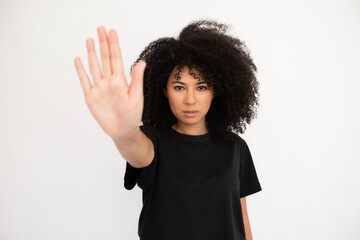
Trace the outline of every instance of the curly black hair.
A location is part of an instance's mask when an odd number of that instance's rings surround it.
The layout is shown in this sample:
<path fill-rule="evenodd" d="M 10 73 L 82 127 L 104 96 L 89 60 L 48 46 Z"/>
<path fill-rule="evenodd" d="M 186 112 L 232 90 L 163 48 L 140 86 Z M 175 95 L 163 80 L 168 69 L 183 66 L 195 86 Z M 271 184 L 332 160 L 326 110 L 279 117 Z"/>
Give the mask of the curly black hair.
<path fill-rule="evenodd" d="M 130 73 L 137 62 L 141 60 L 146 62 L 146 67 L 144 73 L 144 107 L 142 117 L 143 125 L 149 125 L 164 130 L 177 122 L 177 118 L 173 114 L 170 108 L 168 100 L 165 96 L 163 91 L 166 87 L 171 71 L 177 66 L 178 73 L 184 65 L 190 69 L 195 68 L 203 80 L 207 82 L 214 91 L 214 97 L 205 119 L 211 136 L 214 141 L 234 141 L 239 133 L 245 133 L 246 123 L 250 124 L 257 114 L 258 98 L 258 82 L 256 76 L 257 68 L 253 61 L 249 51 L 244 42 L 226 33 L 230 26 L 213 20 L 201 19 L 190 22 L 180 33 L 178 38 L 168 37 L 160 38 L 152 42 L 143 50 L 138 58 L 131 67 Z"/>

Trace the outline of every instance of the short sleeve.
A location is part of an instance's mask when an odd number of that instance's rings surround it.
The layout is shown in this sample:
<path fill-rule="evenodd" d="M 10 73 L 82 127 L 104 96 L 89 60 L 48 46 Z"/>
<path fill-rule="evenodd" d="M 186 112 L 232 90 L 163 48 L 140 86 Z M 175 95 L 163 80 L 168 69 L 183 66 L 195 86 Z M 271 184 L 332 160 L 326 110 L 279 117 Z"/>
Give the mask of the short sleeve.
<path fill-rule="evenodd" d="M 140 126 L 140 130 L 151 140 L 154 146 L 154 150 L 155 154 L 154 158 L 151 163 L 147 166 L 142 168 L 135 168 L 135 167 L 131 165 L 126 160 L 126 167 L 124 177 L 124 187 L 128 190 L 132 190 L 138 182 L 139 187 L 143 189 L 144 185 L 150 184 L 153 179 L 155 174 L 155 170 L 157 163 L 157 141 L 158 143 L 157 133 L 155 128 L 151 126 L 146 126 L 142 125 L 144 126 Z"/>
<path fill-rule="evenodd" d="M 262 190 L 256 171 L 252 156 L 248 146 L 245 140 L 241 139 L 242 145 L 241 143 L 240 164 L 239 178 L 240 180 L 240 198 L 242 198 Z"/>

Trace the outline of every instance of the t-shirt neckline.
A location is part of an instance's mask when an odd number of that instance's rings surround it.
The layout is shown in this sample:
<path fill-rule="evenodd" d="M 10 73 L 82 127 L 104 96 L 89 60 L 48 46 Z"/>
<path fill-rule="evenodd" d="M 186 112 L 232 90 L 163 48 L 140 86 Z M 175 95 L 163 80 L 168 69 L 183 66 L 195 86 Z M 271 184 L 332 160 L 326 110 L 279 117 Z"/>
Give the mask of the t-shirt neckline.
<path fill-rule="evenodd" d="M 171 127 L 169 127 L 169 132 L 173 135 L 177 137 L 181 138 L 185 140 L 192 141 L 203 141 L 211 139 L 210 133 L 209 132 L 201 135 L 189 135 L 181 133 L 175 130 Z"/>

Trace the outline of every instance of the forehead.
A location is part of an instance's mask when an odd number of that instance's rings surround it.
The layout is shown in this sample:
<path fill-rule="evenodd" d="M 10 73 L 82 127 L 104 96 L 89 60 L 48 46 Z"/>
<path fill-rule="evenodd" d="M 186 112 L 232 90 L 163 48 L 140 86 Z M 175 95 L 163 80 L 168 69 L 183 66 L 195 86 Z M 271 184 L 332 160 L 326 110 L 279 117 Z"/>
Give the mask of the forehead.
<path fill-rule="evenodd" d="M 203 77 L 202 77 L 200 72 L 195 68 L 193 66 L 191 69 L 187 66 L 186 65 L 181 67 L 178 65 L 174 67 L 174 68 L 171 72 L 168 80 L 172 82 L 172 81 L 193 82 L 204 81 Z"/>

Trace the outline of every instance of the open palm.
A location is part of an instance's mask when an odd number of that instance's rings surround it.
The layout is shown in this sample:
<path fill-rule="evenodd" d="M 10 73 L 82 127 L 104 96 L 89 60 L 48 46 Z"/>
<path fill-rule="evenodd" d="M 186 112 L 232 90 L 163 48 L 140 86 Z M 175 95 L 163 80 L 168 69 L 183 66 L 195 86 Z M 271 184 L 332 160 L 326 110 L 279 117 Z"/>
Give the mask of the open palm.
<path fill-rule="evenodd" d="M 120 139 L 128 134 L 137 128 L 141 122 L 144 98 L 143 93 L 143 77 L 146 64 L 144 61 L 139 61 L 134 67 L 132 73 L 131 86 L 128 86 L 124 72 L 122 57 L 117 34 L 115 30 L 111 29 L 108 36 L 104 27 L 101 26 L 97 29 L 100 42 L 100 47 L 103 73 L 101 71 L 94 47 L 94 42 L 92 38 L 88 38 L 86 41 L 90 70 L 94 85 L 90 81 L 89 77 L 86 73 L 79 57 L 75 57 L 75 65 L 83 90 L 86 102 L 93 116 L 105 132 L 114 139 Z"/>

